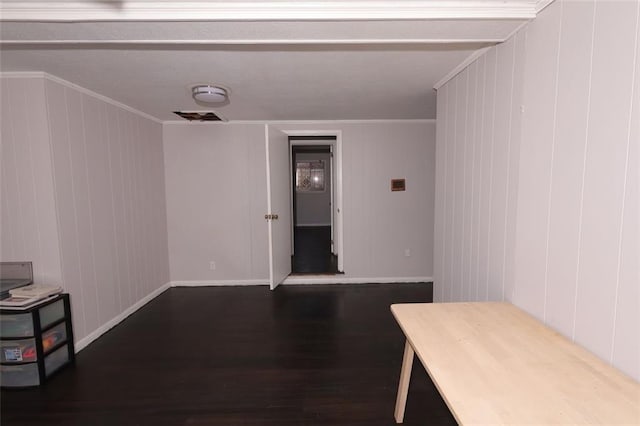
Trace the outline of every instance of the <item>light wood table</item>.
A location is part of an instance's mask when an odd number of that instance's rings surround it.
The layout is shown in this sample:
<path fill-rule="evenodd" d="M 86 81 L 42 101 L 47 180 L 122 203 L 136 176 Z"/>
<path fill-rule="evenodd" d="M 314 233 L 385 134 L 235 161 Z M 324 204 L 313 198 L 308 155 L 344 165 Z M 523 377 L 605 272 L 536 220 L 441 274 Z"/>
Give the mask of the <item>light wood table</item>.
<path fill-rule="evenodd" d="M 391 306 L 391 310 L 407 338 L 395 411 L 396 423 L 403 423 L 404 413 L 414 352 L 422 363 L 459 424 L 640 424 L 640 384 L 546 326 L 531 316 L 508 303 L 481 302 L 477 303 L 396 304 Z"/>

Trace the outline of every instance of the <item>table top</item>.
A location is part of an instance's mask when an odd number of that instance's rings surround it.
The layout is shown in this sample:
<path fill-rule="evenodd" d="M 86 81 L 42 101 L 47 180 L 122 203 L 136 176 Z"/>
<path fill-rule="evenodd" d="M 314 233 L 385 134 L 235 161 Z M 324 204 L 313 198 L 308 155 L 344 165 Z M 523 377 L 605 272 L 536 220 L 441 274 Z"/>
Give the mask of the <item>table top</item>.
<path fill-rule="evenodd" d="M 511 304 L 498 302 L 475 302 L 471 303 L 429 303 L 392 305 L 391 310 L 411 345 L 458 422 L 466 424 L 640 424 L 640 384 Z"/>

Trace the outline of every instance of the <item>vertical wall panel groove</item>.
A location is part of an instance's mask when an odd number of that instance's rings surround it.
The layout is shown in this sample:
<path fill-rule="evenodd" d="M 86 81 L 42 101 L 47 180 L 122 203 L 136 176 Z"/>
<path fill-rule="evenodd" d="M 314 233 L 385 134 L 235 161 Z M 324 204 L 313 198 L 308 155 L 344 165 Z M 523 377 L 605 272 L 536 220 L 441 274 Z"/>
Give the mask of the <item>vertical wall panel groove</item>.
<path fill-rule="evenodd" d="M 453 259 L 453 207 L 455 187 L 454 173 L 455 145 L 455 101 L 457 93 L 455 90 L 457 82 L 453 81 L 451 85 L 448 85 L 447 94 L 448 92 L 447 112 L 449 119 L 446 133 L 447 155 L 447 188 L 445 206 L 445 245 L 444 249 L 446 254 L 445 261 L 445 270 L 444 274 L 446 283 L 445 300 L 452 301 L 452 295 L 451 290 L 454 284 L 452 279 Z"/>
<path fill-rule="evenodd" d="M 508 195 L 510 203 L 507 219 L 507 245 L 505 249 L 507 257 L 503 266 L 505 270 L 505 300 L 514 300 L 515 286 L 515 258 L 518 205 L 519 177 L 520 152 L 523 135 L 523 128 L 522 124 L 524 103 L 523 98 L 526 58 L 526 31 L 520 31 L 514 37 L 515 46 L 514 83 L 514 102 L 511 106 L 516 109 L 510 115 L 512 121 L 510 139 L 510 155 L 509 159 L 510 169 Z"/>
<path fill-rule="evenodd" d="M 486 55 L 483 55 L 478 61 L 480 70 L 481 67 L 482 73 L 478 72 L 479 82 L 482 83 L 482 96 L 481 121 L 480 131 L 478 136 L 479 154 L 479 161 L 476 179 L 479 185 L 478 194 L 478 200 L 476 214 L 477 221 L 476 242 L 476 247 L 475 278 L 474 276 L 476 291 L 475 300 L 480 300 L 480 265 L 481 259 L 480 252 L 481 240 L 480 236 L 481 226 L 481 221 L 482 191 L 484 187 L 482 184 L 482 173 L 484 162 L 484 139 L 485 113 L 484 102 L 486 98 Z"/>
<path fill-rule="evenodd" d="M 488 187 L 488 212 L 489 212 L 487 228 L 487 244 L 486 249 L 487 253 L 486 296 L 486 300 L 492 300 L 494 296 L 489 294 L 493 282 L 492 277 L 491 259 L 493 254 L 491 247 L 493 234 L 492 229 L 492 212 L 494 201 L 494 169 L 495 163 L 494 158 L 496 153 L 495 151 L 496 131 L 495 127 L 496 123 L 497 107 L 498 75 L 499 68 L 498 63 L 498 54 L 502 46 L 498 45 L 495 50 L 495 59 L 493 80 L 492 111 L 491 132 L 490 141 L 491 139 L 489 154 L 489 170 L 488 174 L 489 178 Z"/>
<path fill-rule="evenodd" d="M 117 110 L 117 119 L 119 134 L 118 140 L 119 144 L 118 148 L 121 167 L 121 214 L 122 226 L 124 231 L 121 239 L 121 243 L 124 247 L 124 264 L 126 288 L 127 288 L 125 305 L 130 306 L 134 298 L 133 293 L 131 271 L 131 257 L 129 247 L 129 242 L 130 230 L 128 226 L 128 222 L 127 205 L 128 201 L 127 192 L 128 183 L 127 174 L 127 164 L 124 160 L 127 158 L 126 147 L 129 143 L 126 137 L 128 130 L 124 121 L 125 112 L 121 110 Z"/>
<path fill-rule="evenodd" d="M 89 238 L 91 250 L 90 251 L 92 263 L 92 273 L 93 277 L 95 306 L 96 316 L 98 320 L 97 324 L 100 324 L 100 316 L 101 304 L 98 293 L 98 277 L 96 263 L 96 257 L 94 223 L 94 213 L 91 200 L 92 190 L 91 186 L 88 154 L 87 141 L 87 133 L 86 129 L 87 117 L 85 110 L 85 99 L 87 95 L 80 95 L 80 105 L 82 122 L 82 141 L 81 145 L 84 156 L 84 165 L 87 178 L 87 203 Z M 93 188 L 94 191 L 98 191 L 101 189 Z"/>
<path fill-rule="evenodd" d="M 562 27 L 563 3 L 559 4 L 559 23 L 557 45 L 557 51 L 555 68 L 555 84 L 553 104 L 553 113 L 552 126 L 550 162 L 552 166 L 550 170 L 548 193 L 551 194 L 554 186 L 554 164 L 556 141 L 558 97 L 559 85 L 559 74 L 561 51 L 560 46 L 562 42 Z M 545 241 L 545 260 L 543 308 L 542 318 L 547 322 L 548 277 L 549 271 L 549 249 L 551 222 L 552 198 L 549 195 L 547 206 L 547 225 Z"/>
<path fill-rule="evenodd" d="M 513 45 L 512 52 L 512 56 L 511 77 L 509 91 L 509 104 L 508 123 L 507 144 L 506 183 L 506 189 L 504 205 L 504 223 L 502 249 L 503 253 L 501 277 L 501 292 L 502 296 L 501 300 L 504 301 L 506 297 L 505 292 L 505 275 L 507 260 L 507 240 L 508 224 L 510 197 L 511 167 L 511 149 L 513 142 L 512 138 L 513 112 L 515 107 L 514 102 L 514 94 L 516 59 L 516 47 L 517 45 L 515 37 L 508 41 Z"/>
<path fill-rule="evenodd" d="M 27 149 L 27 155 L 30 160 L 24 169 L 29 175 L 29 182 L 31 187 L 31 191 L 24 191 L 31 194 L 31 199 L 32 205 L 28 207 L 28 214 L 33 216 L 32 220 L 26 219 L 34 225 L 35 234 L 33 252 L 37 253 L 37 259 L 44 259 L 42 248 L 41 234 L 40 229 L 39 211 L 36 182 L 36 172 L 34 169 L 34 158 L 33 145 L 35 142 L 32 133 L 32 128 L 26 121 L 23 127 L 25 132 L 26 140 L 24 145 Z M 28 103 L 29 97 L 38 94 L 34 93 L 34 89 L 40 89 L 32 86 L 26 86 L 22 92 L 22 103 L 24 107 L 23 111 L 29 111 Z"/>
<path fill-rule="evenodd" d="M 459 170 L 456 166 L 458 150 L 458 133 L 459 111 L 458 95 L 459 79 L 456 79 L 454 83 L 453 112 L 454 110 L 451 140 L 452 140 L 452 153 L 450 162 L 452 179 L 451 202 L 451 210 L 449 213 L 451 218 L 450 235 L 450 269 L 449 274 L 450 278 L 449 295 L 450 300 L 456 301 L 454 294 L 454 290 L 457 286 L 455 271 L 455 263 L 457 259 L 456 254 L 456 228 L 457 224 L 456 219 L 456 198 L 458 191 L 457 180 L 457 175 Z"/>
<path fill-rule="evenodd" d="M 509 136 L 509 115 L 510 101 L 512 50 L 510 46 L 511 40 L 500 45 L 497 49 L 496 83 L 495 87 L 496 93 L 494 101 L 495 106 L 492 155 L 491 188 L 490 233 L 491 237 L 489 243 L 490 264 L 494 266 L 489 267 L 489 300 L 503 300 L 502 282 L 503 242 L 504 222 L 506 222 L 503 205 L 506 201 L 507 195 L 507 164 L 509 160 L 508 150 Z"/>
<path fill-rule="evenodd" d="M 477 121 L 478 111 L 478 98 L 477 61 L 470 65 L 469 71 L 473 84 L 473 88 L 472 117 L 473 121 L 472 130 L 472 136 L 470 140 L 471 148 L 470 165 L 470 205 L 468 210 L 469 224 L 467 233 L 468 235 L 468 247 L 467 264 L 464 268 L 467 270 L 468 292 L 465 299 L 469 301 L 472 297 L 473 286 L 472 285 L 473 277 L 472 266 L 473 262 L 474 226 L 473 222 L 475 209 L 476 182 L 475 177 L 477 129 L 478 119 Z"/>
<path fill-rule="evenodd" d="M 461 300 L 468 300 L 471 292 L 471 283 L 469 266 L 471 262 L 471 236 L 473 197 L 473 165 L 475 130 L 475 107 L 477 86 L 475 82 L 475 64 L 469 67 L 467 75 L 467 92 L 466 103 L 467 125 L 465 147 L 465 186 L 464 197 L 465 201 L 463 237 L 463 256 L 461 268 L 463 273 L 463 291 Z"/>
<path fill-rule="evenodd" d="M 20 181 L 18 169 L 18 164 L 19 164 L 16 146 L 16 131 L 14 121 L 18 117 L 14 116 L 14 120 L 11 120 L 12 128 L 11 126 L 12 142 L 12 151 L 14 159 L 13 168 L 13 172 L 15 175 L 15 187 L 19 188 L 23 187 Z M 20 233 L 18 237 L 14 241 L 15 250 L 14 254 L 18 256 L 22 256 L 22 253 L 26 253 L 26 245 L 24 237 L 24 233 Z M 21 191 L 15 191 L 15 195 L 16 203 L 14 204 L 19 218 L 25 217 Z M 11 101 L 11 97 L 15 97 L 15 88 L 10 88 L 6 96 L 9 96 L 9 105 L 14 105 L 17 103 Z"/>
<path fill-rule="evenodd" d="M 6 220 L 0 230 L 2 234 L 3 257 L 16 259 L 18 255 L 17 242 L 15 232 L 19 226 L 10 226 L 18 223 L 19 214 L 18 210 L 19 206 L 17 199 L 19 195 L 18 191 L 10 191 L 10 188 L 17 188 L 17 183 L 11 184 L 14 174 L 12 169 L 18 164 L 13 147 L 14 143 L 13 116 L 8 116 L 12 110 L 9 95 L 11 88 L 5 80 L 3 80 L 2 94 L 2 107 L 0 110 L 3 114 L 3 122 L 6 124 L 2 126 L 1 152 L 2 178 L 3 192 L 0 201 L 2 208 L 3 219 Z"/>
<path fill-rule="evenodd" d="M 467 157 L 469 133 L 469 72 L 467 68 L 463 73 L 465 82 L 464 87 L 464 137 L 462 138 L 463 150 L 461 161 L 462 187 L 461 224 L 460 243 L 460 263 L 458 268 L 460 275 L 460 296 L 459 300 L 464 300 L 465 296 L 465 290 L 466 284 L 464 270 L 466 249 L 464 243 L 467 230 L 466 227 L 467 205 L 467 172 L 468 168 L 467 161 Z"/>
<path fill-rule="evenodd" d="M 453 281 L 452 294 L 455 294 L 454 301 L 462 301 L 462 239 L 463 235 L 462 233 L 464 213 L 464 157 L 466 133 L 466 110 L 467 82 L 465 77 L 468 72 L 464 71 L 460 76 L 456 90 L 456 120 L 455 133 L 456 137 L 455 166 L 455 172 L 454 212 L 453 210 L 454 222 L 453 232 L 454 260 L 452 273 Z"/>
<path fill-rule="evenodd" d="M 576 336 L 576 327 L 578 304 L 578 296 L 580 288 L 579 272 L 580 270 L 580 254 L 582 243 L 583 213 L 585 190 L 585 178 L 587 159 L 589 135 L 589 126 L 586 125 L 585 140 L 583 155 L 581 187 L 580 192 L 580 205 L 578 223 L 578 252 L 575 277 L 576 278 L 575 285 L 573 315 L 572 339 L 575 340 Z M 591 98 L 592 78 L 594 51 L 595 29 L 597 6 L 597 1 L 594 0 L 594 5 L 591 35 L 589 69 L 589 77 L 587 101 L 587 124 L 591 119 Z"/>
<path fill-rule="evenodd" d="M 51 217 L 49 224 L 48 237 L 50 240 L 50 249 L 47 255 L 51 263 L 55 268 L 50 277 L 52 282 L 59 278 L 63 284 L 67 282 L 67 277 L 66 272 L 63 267 L 64 263 L 64 256 L 60 239 L 61 225 L 59 210 L 60 203 L 57 189 L 58 183 L 55 171 L 54 156 L 52 121 L 52 115 L 50 109 L 51 102 L 50 97 L 50 91 L 47 82 L 43 80 L 43 108 L 45 109 L 47 127 L 46 132 L 41 136 L 47 141 L 43 141 L 43 155 L 46 160 L 41 169 L 42 176 L 42 180 L 46 181 L 50 180 L 50 185 L 43 189 L 44 196 L 50 196 L 50 204 L 45 214 Z"/>
<path fill-rule="evenodd" d="M 446 285 L 443 275 L 444 265 L 444 213 L 444 199 L 446 192 L 446 148 L 445 137 L 447 125 L 445 113 L 445 119 L 436 127 L 436 143 L 437 147 L 436 152 L 436 181 L 443 184 L 436 186 L 435 196 L 436 200 L 434 206 L 435 210 L 434 231 L 434 301 L 439 302 L 443 300 L 443 286 Z M 437 109 L 441 111 L 446 111 L 446 101 L 447 97 L 445 88 L 437 99 Z"/>
<path fill-rule="evenodd" d="M 442 211 L 441 218 L 442 237 L 441 248 L 442 255 L 441 264 L 441 268 L 440 301 L 445 301 L 445 285 L 447 288 L 450 284 L 446 270 L 446 249 L 447 245 L 446 232 L 447 228 L 446 225 L 448 214 L 446 201 L 448 197 L 448 151 L 450 148 L 448 141 L 448 123 L 450 116 L 448 113 L 450 94 L 450 90 L 448 86 L 444 90 L 444 106 L 443 110 L 444 120 L 443 134 L 441 146 L 441 151 L 443 151 L 443 156 L 441 162 L 443 165 L 442 180 L 442 207 L 439 209 Z"/>
<path fill-rule="evenodd" d="M 112 267 L 115 272 L 114 279 L 116 286 L 116 304 L 118 312 L 123 311 L 122 292 L 122 287 L 120 255 L 117 238 L 118 232 L 116 202 L 117 204 L 116 191 L 116 182 L 115 178 L 117 175 L 116 169 L 115 146 L 115 141 L 114 134 L 116 134 L 117 123 L 114 117 L 112 106 L 104 104 L 103 107 L 104 121 L 108 160 L 109 180 L 111 203 L 111 226 L 109 234 L 112 253 L 111 257 L 112 263 Z"/>
<path fill-rule="evenodd" d="M 80 257 L 80 250 L 78 221 L 78 208 L 76 198 L 76 187 L 71 142 L 72 138 L 70 122 L 74 116 L 70 113 L 69 108 L 70 103 L 68 96 L 70 89 L 64 88 L 64 105 L 66 109 L 66 127 L 68 140 L 64 142 L 68 159 L 69 188 L 71 204 L 69 213 L 72 218 L 73 224 L 67 235 L 62 229 L 60 238 L 64 240 L 73 241 L 73 249 L 69 251 L 67 258 L 70 263 L 63 267 L 76 270 L 78 277 L 75 281 L 80 299 L 80 308 L 82 312 L 82 319 L 75 334 L 83 335 L 87 334 L 87 306 L 83 284 L 86 282 L 83 276 Z"/>

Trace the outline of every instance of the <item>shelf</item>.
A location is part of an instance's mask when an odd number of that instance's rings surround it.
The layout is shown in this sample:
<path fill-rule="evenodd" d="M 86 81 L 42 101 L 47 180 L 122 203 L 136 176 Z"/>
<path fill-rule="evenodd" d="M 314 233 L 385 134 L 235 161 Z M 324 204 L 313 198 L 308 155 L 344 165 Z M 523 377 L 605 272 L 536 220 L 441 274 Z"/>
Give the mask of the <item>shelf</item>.
<path fill-rule="evenodd" d="M 75 362 L 69 295 L 61 294 L 41 304 L 24 310 L 0 309 L 0 384 L 4 388 L 28 387 L 41 385 L 48 377 L 65 366 Z"/>

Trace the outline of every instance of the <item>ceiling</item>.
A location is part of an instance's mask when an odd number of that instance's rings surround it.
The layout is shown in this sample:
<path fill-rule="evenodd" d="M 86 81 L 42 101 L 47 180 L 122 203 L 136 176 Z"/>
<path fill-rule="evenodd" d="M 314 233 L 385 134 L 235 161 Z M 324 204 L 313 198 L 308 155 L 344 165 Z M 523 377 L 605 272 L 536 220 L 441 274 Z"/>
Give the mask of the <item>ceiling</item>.
<path fill-rule="evenodd" d="M 325 120 L 424 119 L 435 118 L 435 86 L 481 49 L 504 40 L 550 2 L 533 0 L 491 1 L 439 1 L 431 0 L 387 1 L 238 1 L 214 1 L 186 2 L 156 1 L 117 2 L 113 1 L 62 2 L 0 1 L 0 72 L 33 71 L 46 72 L 113 99 L 161 120 L 175 120 L 174 110 L 198 111 L 211 109 L 228 120 Z M 230 89 L 230 103 L 212 108 L 196 104 L 190 96 L 190 87 L 197 83 L 215 83 Z"/>

